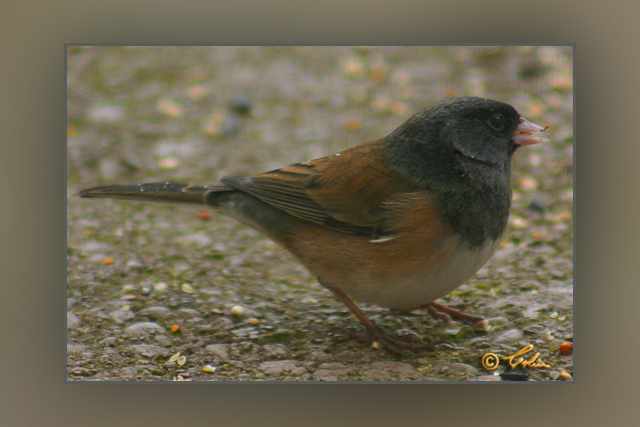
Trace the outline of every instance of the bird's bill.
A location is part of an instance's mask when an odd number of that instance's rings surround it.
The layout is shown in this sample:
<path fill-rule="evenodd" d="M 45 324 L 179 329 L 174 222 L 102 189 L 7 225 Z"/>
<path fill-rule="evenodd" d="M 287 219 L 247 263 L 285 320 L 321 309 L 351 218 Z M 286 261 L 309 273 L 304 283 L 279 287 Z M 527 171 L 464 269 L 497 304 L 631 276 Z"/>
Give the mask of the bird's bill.
<path fill-rule="evenodd" d="M 523 146 L 535 144 L 542 142 L 548 142 L 548 139 L 541 135 L 542 133 L 546 133 L 546 128 L 533 123 L 523 118 L 521 118 L 513 139 L 514 143 L 518 145 Z"/>

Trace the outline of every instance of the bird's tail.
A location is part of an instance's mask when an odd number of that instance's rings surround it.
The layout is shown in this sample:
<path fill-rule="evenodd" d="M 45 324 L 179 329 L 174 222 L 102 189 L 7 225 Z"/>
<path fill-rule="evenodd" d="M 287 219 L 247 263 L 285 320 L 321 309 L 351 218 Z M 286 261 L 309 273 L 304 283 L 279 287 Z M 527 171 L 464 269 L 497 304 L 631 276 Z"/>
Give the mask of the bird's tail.
<path fill-rule="evenodd" d="M 83 198 L 107 198 L 131 200 L 155 202 L 201 204 L 216 205 L 213 199 L 216 193 L 234 191 L 230 188 L 221 186 L 205 186 L 167 182 L 163 183 L 151 183 L 131 185 L 123 185 L 103 186 L 85 189 L 79 192 L 77 195 Z"/>

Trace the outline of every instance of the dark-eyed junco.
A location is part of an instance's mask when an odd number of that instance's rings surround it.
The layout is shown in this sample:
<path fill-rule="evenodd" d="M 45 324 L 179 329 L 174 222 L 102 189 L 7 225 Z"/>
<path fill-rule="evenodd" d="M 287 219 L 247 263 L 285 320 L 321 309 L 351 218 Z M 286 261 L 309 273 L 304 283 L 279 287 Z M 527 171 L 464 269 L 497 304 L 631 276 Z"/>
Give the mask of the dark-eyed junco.
<path fill-rule="evenodd" d="M 389 336 L 381 330 L 354 304 L 355 300 L 399 310 L 411 310 L 423 307 L 457 313 L 433 302 L 463 283 L 482 267 L 493 254 L 506 227 L 511 200 L 510 163 L 512 155 L 519 146 L 534 144 L 545 140 L 539 134 L 547 129 L 523 119 L 509 104 L 477 97 L 466 97 L 442 101 L 420 111 L 387 136 L 326 157 L 299 163 L 254 176 L 237 175 L 221 178 L 222 185 L 204 186 L 168 182 L 91 188 L 80 192 L 81 197 L 99 197 L 151 201 L 205 204 L 262 233 L 289 251 L 358 318 L 373 339 L 393 351 L 433 349 L 433 344 L 412 342 Z"/>

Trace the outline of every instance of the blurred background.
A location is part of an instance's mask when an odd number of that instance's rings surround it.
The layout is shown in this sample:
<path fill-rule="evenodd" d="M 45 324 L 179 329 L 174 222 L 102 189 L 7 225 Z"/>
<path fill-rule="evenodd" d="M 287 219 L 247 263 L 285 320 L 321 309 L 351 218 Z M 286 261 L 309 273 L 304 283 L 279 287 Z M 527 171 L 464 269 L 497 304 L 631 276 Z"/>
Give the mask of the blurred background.
<path fill-rule="evenodd" d="M 240 47 L 70 47 L 68 51 L 68 177 L 70 183 L 100 183 L 114 180 L 161 179 L 167 177 L 214 182 L 221 176 L 232 173 L 253 173 L 328 154 L 386 134 L 420 109 L 442 99 L 460 96 L 483 96 L 510 103 L 529 120 L 549 126 L 553 134 L 552 160 L 561 160 L 572 145 L 573 72 L 572 47 Z"/>

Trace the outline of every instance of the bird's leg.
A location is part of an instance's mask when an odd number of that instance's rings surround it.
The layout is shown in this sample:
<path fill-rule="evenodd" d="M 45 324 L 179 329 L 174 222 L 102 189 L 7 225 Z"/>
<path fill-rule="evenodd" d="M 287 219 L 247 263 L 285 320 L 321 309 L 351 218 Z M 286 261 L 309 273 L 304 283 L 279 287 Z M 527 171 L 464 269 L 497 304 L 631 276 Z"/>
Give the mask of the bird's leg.
<path fill-rule="evenodd" d="M 433 317 L 437 318 L 440 316 L 447 316 L 451 321 L 451 317 L 455 318 L 474 324 L 480 322 L 485 319 L 480 317 L 474 316 L 468 314 L 450 307 L 434 302 L 421 307 L 423 307 L 428 310 Z"/>
<path fill-rule="evenodd" d="M 416 310 L 425 309 L 429 312 L 429 314 L 437 320 L 443 321 L 447 324 L 452 324 L 452 317 L 472 324 L 477 331 L 486 331 L 488 327 L 488 322 L 481 317 L 473 316 L 448 306 L 443 305 L 435 302 L 431 303 L 407 309 L 390 309 L 391 311 L 398 312 L 412 312 Z"/>
<path fill-rule="evenodd" d="M 333 293 L 336 298 L 346 305 L 348 309 L 352 312 L 365 328 L 370 337 L 375 341 L 380 343 L 385 349 L 393 353 L 404 356 L 411 355 L 416 351 L 431 351 L 435 350 L 435 345 L 431 343 L 419 343 L 407 341 L 387 335 L 364 314 L 353 302 L 347 295 L 340 290 L 332 287 L 326 287 Z"/>

